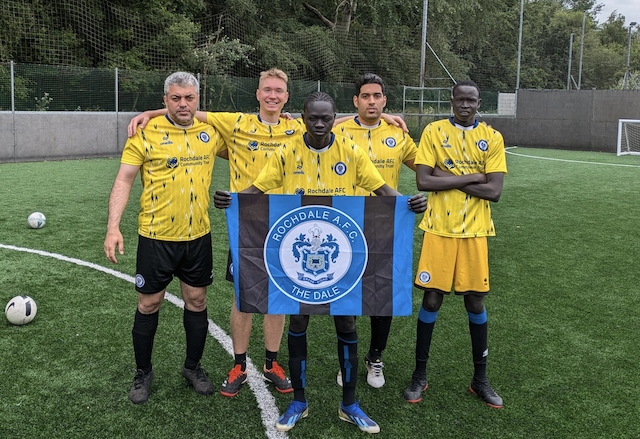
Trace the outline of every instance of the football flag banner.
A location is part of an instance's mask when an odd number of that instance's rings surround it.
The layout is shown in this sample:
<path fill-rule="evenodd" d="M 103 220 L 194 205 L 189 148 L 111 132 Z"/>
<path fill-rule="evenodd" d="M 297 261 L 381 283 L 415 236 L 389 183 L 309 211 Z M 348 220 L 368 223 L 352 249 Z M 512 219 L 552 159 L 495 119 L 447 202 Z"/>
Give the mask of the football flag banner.
<path fill-rule="evenodd" d="M 268 314 L 312 314 L 398 316 L 412 315 L 412 278 L 414 213 L 409 209 L 407 196 L 362 197 L 353 196 L 258 195 L 232 193 L 231 206 L 226 210 L 236 301 L 241 312 Z"/>

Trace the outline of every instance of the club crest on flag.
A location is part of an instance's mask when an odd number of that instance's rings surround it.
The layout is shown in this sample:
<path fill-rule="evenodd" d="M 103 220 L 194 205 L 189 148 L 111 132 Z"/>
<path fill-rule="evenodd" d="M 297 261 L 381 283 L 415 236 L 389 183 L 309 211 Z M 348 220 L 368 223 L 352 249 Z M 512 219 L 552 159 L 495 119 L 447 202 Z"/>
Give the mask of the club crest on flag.
<path fill-rule="evenodd" d="M 316 196 L 271 194 L 267 195 L 231 193 L 232 205 L 226 210 L 233 281 L 238 309 L 242 312 L 266 314 L 309 314 L 398 316 L 412 314 L 412 261 L 414 214 L 407 207 L 409 197 Z"/>
<path fill-rule="evenodd" d="M 339 254 L 339 245 L 334 237 L 330 234 L 323 238 L 322 235 L 322 229 L 315 223 L 312 228 L 308 230 L 310 238 L 301 233 L 295 240 L 293 244 L 292 252 L 296 262 L 302 260 L 302 270 L 314 276 L 317 276 L 328 271 L 332 262 L 335 263 Z M 298 280 L 304 281 L 308 281 L 314 284 L 318 284 L 333 279 L 334 273 L 329 273 L 325 276 L 318 279 L 311 279 L 303 273 L 298 273 Z"/>
<path fill-rule="evenodd" d="M 360 280 L 366 267 L 368 256 L 366 239 L 358 223 L 345 212 L 329 206 L 307 206 L 297 208 L 287 212 L 274 222 L 268 233 L 264 246 L 264 255 L 265 265 L 269 278 L 280 291 L 292 299 L 303 303 L 314 304 L 330 303 L 348 294 Z"/>

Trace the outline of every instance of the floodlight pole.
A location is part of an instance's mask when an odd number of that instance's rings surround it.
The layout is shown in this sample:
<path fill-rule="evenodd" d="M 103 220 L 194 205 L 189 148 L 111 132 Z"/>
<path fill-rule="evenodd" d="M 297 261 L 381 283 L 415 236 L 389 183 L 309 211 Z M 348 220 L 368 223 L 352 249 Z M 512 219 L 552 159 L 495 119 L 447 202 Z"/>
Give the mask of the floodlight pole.
<path fill-rule="evenodd" d="M 579 66 L 578 81 L 577 89 L 580 90 L 581 88 L 582 63 L 583 57 L 584 40 L 585 36 L 586 10 L 583 13 L 582 28 L 582 32 L 580 50 Z"/>
<path fill-rule="evenodd" d="M 517 63 L 516 84 L 516 88 L 515 86 L 516 92 L 520 87 L 520 80 L 521 58 L 522 41 L 523 35 L 523 20 L 524 4 L 524 0 L 521 0 L 520 9 L 519 29 L 518 50 Z"/>
<path fill-rule="evenodd" d="M 421 129 L 422 115 L 423 111 L 424 95 L 424 90 L 426 71 L 426 57 L 427 35 L 427 20 L 428 4 L 428 0 L 424 0 L 423 5 L 422 30 L 421 58 L 420 83 L 420 98 L 419 111 L 420 115 L 418 121 L 419 129 Z"/>
<path fill-rule="evenodd" d="M 571 89 L 571 74 L 572 54 L 572 49 L 574 33 L 570 33 L 569 48 L 568 66 L 567 83 L 567 90 Z"/>
<path fill-rule="evenodd" d="M 624 77 L 623 81 L 623 85 L 622 90 L 626 89 L 627 82 L 629 78 L 630 74 L 630 58 L 631 38 L 632 28 L 638 24 L 637 22 L 631 22 L 629 25 L 628 38 L 627 57 L 626 68 Z"/>

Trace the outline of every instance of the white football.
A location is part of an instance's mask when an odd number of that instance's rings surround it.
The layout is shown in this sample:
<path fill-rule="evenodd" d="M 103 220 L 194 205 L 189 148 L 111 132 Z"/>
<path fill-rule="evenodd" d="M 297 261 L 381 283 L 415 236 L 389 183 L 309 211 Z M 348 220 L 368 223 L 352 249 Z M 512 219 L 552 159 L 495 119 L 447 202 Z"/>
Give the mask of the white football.
<path fill-rule="evenodd" d="M 46 218 L 44 214 L 40 212 L 35 212 L 31 214 L 30 214 L 28 218 L 28 224 L 31 228 L 38 229 L 42 228 L 45 224 L 46 222 Z"/>
<path fill-rule="evenodd" d="M 15 325 L 25 325 L 33 320 L 37 312 L 37 306 L 35 301 L 30 296 L 15 296 L 7 304 L 5 308 L 5 314 L 9 322 Z"/>

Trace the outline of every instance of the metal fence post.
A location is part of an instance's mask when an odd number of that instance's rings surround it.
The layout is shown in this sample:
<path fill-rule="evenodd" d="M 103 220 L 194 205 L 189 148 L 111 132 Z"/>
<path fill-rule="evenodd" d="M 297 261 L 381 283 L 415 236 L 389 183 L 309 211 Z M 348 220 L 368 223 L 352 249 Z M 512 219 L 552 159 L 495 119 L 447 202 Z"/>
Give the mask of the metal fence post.
<path fill-rule="evenodd" d="M 14 69 L 14 60 L 10 61 L 10 75 L 11 103 L 11 111 L 15 113 L 15 90 Z"/>
<path fill-rule="evenodd" d="M 119 93 L 118 84 L 118 68 L 116 67 L 114 71 L 115 89 L 115 110 L 116 114 L 118 113 L 119 109 L 119 96 L 118 91 Z"/>
<path fill-rule="evenodd" d="M 13 159 L 15 162 L 16 156 L 16 146 L 17 148 L 16 141 L 17 135 L 16 131 L 15 110 L 15 93 L 14 62 L 15 61 L 11 60 L 10 65 L 10 86 L 11 100 L 12 122 L 13 146 Z"/>
<path fill-rule="evenodd" d="M 199 96 L 201 97 L 198 103 L 198 108 L 196 109 L 200 110 L 201 108 L 202 98 L 203 96 L 201 88 L 201 75 L 202 74 L 198 73 L 196 75 L 198 83 L 199 88 L 198 91 Z"/>
<path fill-rule="evenodd" d="M 119 110 L 119 79 L 118 70 L 117 66 L 114 70 L 114 79 L 115 91 L 114 89 L 115 97 L 115 114 L 116 120 L 115 151 L 118 152 L 119 148 L 118 134 L 119 132 L 119 118 L 118 114 Z"/>

